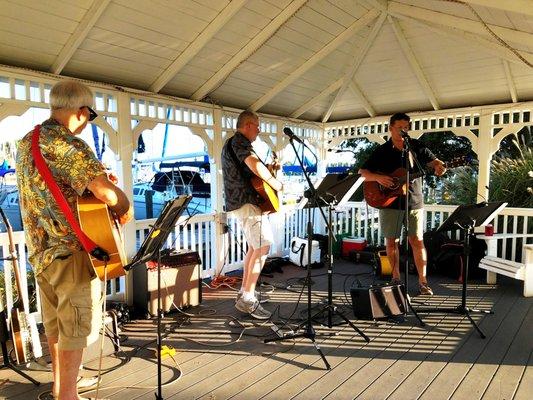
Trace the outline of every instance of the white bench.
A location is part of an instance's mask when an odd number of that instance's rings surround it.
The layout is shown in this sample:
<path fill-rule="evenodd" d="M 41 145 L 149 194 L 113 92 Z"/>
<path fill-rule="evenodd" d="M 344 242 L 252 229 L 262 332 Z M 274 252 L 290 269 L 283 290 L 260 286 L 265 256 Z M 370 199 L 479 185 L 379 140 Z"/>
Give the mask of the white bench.
<path fill-rule="evenodd" d="M 533 237 L 533 235 L 521 234 L 496 234 L 492 236 L 478 235 L 477 238 L 486 240 L 487 246 L 487 255 L 479 262 L 479 267 L 487 270 L 487 284 L 495 284 L 497 274 L 505 275 L 517 279 L 524 281 L 524 296 L 529 297 L 533 296 L 533 244 L 524 244 L 522 252 L 522 262 L 519 262 L 497 257 L 497 244 L 498 240 L 521 238 L 525 240 L 529 237 Z"/>

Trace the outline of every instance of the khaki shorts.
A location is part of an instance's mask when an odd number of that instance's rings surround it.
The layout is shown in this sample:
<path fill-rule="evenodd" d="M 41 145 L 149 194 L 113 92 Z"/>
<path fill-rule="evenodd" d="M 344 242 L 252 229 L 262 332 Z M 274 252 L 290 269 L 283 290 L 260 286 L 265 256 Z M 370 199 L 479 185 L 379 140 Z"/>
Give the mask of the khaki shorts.
<path fill-rule="evenodd" d="M 380 225 L 382 234 L 385 238 L 399 238 L 401 235 L 402 227 L 404 223 L 405 210 L 389 209 L 380 209 L 379 212 Z M 409 223 L 408 236 L 415 236 L 419 239 L 423 239 L 423 231 L 424 209 L 409 210 Z"/>
<path fill-rule="evenodd" d="M 64 259 L 56 259 L 36 277 L 40 292 L 43 323 L 47 337 L 58 337 L 58 347 L 62 350 L 72 350 L 84 348 L 98 338 L 102 317 L 102 308 L 101 304 L 102 289 L 101 282 L 96 276 L 86 252 L 78 251 Z"/>
<path fill-rule="evenodd" d="M 272 229 L 267 215 L 262 213 L 259 207 L 251 204 L 246 204 L 231 213 L 238 219 L 240 223 L 249 246 L 255 249 L 271 245 L 274 243 Z"/>

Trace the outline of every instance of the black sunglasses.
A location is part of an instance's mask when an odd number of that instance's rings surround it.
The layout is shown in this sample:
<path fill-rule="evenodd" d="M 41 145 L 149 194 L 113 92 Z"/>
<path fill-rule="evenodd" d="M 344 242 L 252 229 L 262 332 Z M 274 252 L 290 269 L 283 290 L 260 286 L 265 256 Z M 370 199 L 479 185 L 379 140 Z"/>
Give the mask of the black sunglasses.
<path fill-rule="evenodd" d="M 87 108 L 89 112 L 89 116 L 88 120 L 91 121 L 92 121 L 97 118 L 98 114 L 90 107 L 88 106 L 84 106 L 79 108 L 81 109 L 85 107 Z"/>

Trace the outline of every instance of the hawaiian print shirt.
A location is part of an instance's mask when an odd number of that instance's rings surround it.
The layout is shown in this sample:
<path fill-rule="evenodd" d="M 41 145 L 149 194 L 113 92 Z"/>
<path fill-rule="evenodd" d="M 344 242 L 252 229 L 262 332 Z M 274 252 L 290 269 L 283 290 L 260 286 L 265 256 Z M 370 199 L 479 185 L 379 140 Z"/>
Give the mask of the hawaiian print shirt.
<path fill-rule="evenodd" d="M 35 275 L 40 274 L 55 258 L 67 256 L 74 251 L 81 250 L 82 246 L 35 166 L 31 150 L 32 129 L 18 144 L 16 163 L 17 181 L 19 192 L 19 200 L 30 262 L 34 269 Z M 75 216 L 77 216 L 76 205 L 76 198 L 82 195 L 91 181 L 105 172 L 103 165 L 98 161 L 90 147 L 82 140 L 73 135 L 69 130 L 53 119 L 49 119 L 42 124 L 40 132 L 39 145 L 43 157 Z"/>

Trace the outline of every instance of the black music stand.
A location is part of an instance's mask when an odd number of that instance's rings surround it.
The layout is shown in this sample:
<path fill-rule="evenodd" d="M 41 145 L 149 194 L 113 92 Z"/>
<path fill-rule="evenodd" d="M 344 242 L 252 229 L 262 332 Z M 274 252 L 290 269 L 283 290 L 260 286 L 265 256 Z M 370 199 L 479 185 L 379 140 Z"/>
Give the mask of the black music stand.
<path fill-rule="evenodd" d="M 328 236 L 327 271 L 328 279 L 328 301 L 327 305 L 315 314 L 314 318 L 327 310 L 328 314 L 328 327 L 333 328 L 333 315 L 336 314 L 354 329 L 367 343 L 370 339 L 350 321 L 344 314 L 339 311 L 337 306 L 333 302 L 333 284 L 332 280 L 333 272 L 333 242 L 335 239 L 333 235 L 332 224 L 332 215 L 333 207 L 345 204 L 362 184 L 364 180 L 359 174 L 327 174 L 319 183 L 316 189 L 319 200 L 319 206 L 328 206 L 328 222 L 327 220 Z M 310 207 L 309 203 L 304 207 Z"/>
<path fill-rule="evenodd" d="M 161 251 L 170 233 L 175 227 L 178 219 L 186 208 L 193 196 L 188 195 L 183 195 L 171 200 L 167 201 L 161 213 L 143 242 L 140 248 L 129 264 L 123 268 L 127 271 L 137 265 L 151 261 L 157 261 L 158 281 L 157 291 L 158 295 L 157 308 L 157 357 L 158 379 L 157 392 L 155 395 L 157 400 L 162 400 L 161 351 L 161 345 L 162 341 L 161 334 L 161 321 L 162 313 L 161 302 L 161 268 L 160 263 L 161 255 Z"/>
<path fill-rule="evenodd" d="M 481 202 L 483 203 L 468 205 L 461 205 L 451 214 L 437 230 L 437 232 L 446 232 L 460 229 L 463 233 L 463 256 L 464 254 L 462 273 L 462 293 L 461 304 L 456 307 L 446 308 L 428 308 L 418 309 L 417 312 L 424 313 L 441 312 L 458 314 L 466 316 L 482 338 L 486 337 L 469 314 L 473 312 L 488 314 L 493 314 L 492 310 L 487 311 L 485 310 L 473 309 L 466 307 L 467 287 L 468 273 L 470 250 L 470 239 L 474 231 L 474 227 L 483 226 L 489 223 L 508 203 L 502 202 Z"/>
<path fill-rule="evenodd" d="M 305 331 L 301 333 L 288 334 L 281 337 L 264 339 L 264 343 L 297 338 L 301 337 L 310 339 L 324 362 L 327 370 L 331 368 L 325 356 L 315 341 L 316 335 L 312 322 L 317 316 L 328 310 L 328 327 L 332 328 L 332 315 L 337 314 L 359 334 L 367 343 L 370 339 L 350 321 L 345 315 L 340 312 L 332 301 L 332 247 L 334 239 L 332 229 L 332 204 L 337 204 L 348 201 L 351 196 L 364 180 L 355 174 L 350 175 L 328 174 L 319 182 L 318 187 L 314 187 L 307 174 L 305 174 L 310 188 L 304 192 L 305 197 L 300 203 L 298 208 L 307 208 L 308 212 L 307 235 L 307 275 L 306 282 L 308 291 L 307 295 L 307 319 L 297 326 L 299 330 L 305 326 Z M 318 208 L 328 229 L 328 304 L 315 314 L 311 316 L 311 270 L 313 227 L 311 215 L 311 208 Z M 321 207 L 328 207 L 328 218 Z"/>

